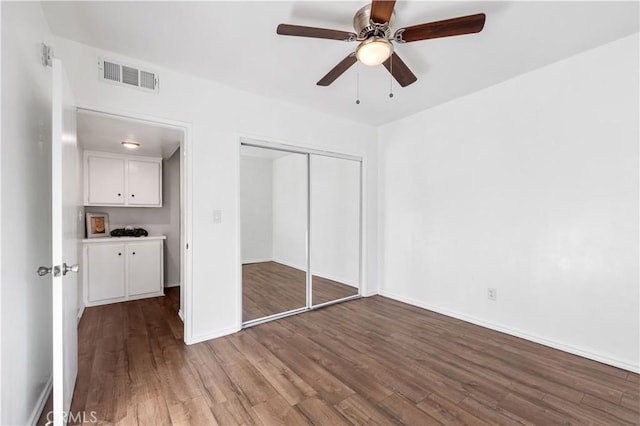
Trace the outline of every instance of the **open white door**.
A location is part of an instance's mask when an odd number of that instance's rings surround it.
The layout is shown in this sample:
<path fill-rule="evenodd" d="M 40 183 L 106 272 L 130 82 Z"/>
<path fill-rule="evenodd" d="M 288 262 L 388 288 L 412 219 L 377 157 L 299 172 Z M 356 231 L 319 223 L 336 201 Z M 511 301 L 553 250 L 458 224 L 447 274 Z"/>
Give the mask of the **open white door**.
<path fill-rule="evenodd" d="M 76 111 L 75 101 L 61 60 L 53 59 L 52 128 L 52 214 L 53 316 L 53 399 L 54 421 L 55 426 L 66 424 L 73 394 L 77 373 L 77 275 L 78 269 L 77 262 L 78 250 L 77 219 L 78 203 L 77 180 Z"/>

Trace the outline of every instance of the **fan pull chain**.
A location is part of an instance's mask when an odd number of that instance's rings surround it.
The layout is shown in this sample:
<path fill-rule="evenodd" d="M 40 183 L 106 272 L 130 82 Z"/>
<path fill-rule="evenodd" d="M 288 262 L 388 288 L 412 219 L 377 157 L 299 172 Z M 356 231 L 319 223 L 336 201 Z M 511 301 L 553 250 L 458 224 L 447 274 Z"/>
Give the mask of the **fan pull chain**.
<path fill-rule="evenodd" d="M 357 75 L 356 94 L 356 104 L 360 104 L 359 93 L 359 74 L 360 68 L 358 63 L 357 68 Z"/>
<path fill-rule="evenodd" d="M 393 98 L 393 55 L 390 58 L 390 83 L 389 98 Z"/>

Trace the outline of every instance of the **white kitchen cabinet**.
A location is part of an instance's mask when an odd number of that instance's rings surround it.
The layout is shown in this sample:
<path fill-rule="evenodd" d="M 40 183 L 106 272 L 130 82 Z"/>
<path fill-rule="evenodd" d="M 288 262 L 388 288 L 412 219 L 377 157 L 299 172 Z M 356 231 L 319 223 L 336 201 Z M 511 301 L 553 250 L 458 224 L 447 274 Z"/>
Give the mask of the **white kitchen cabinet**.
<path fill-rule="evenodd" d="M 163 241 L 166 236 L 152 236 L 148 237 L 97 238 L 84 240 L 83 261 L 84 302 L 86 306 L 92 306 L 150 297 L 162 296 L 164 292 L 163 259 Z"/>
<path fill-rule="evenodd" d="M 128 182 L 128 206 L 162 206 L 161 195 L 161 162 L 149 160 L 130 160 L 127 162 Z"/>
<path fill-rule="evenodd" d="M 125 281 L 125 248 L 124 244 L 95 244 L 86 246 L 86 262 L 87 282 L 90 284 L 86 295 L 89 301 L 101 301 L 118 300 L 122 299 L 126 296 Z"/>
<path fill-rule="evenodd" d="M 162 275 L 162 259 L 163 245 L 160 239 L 155 241 L 138 243 L 133 241 L 127 245 L 128 277 L 128 293 L 129 297 L 155 293 L 163 290 Z"/>
<path fill-rule="evenodd" d="M 90 206 L 156 207 L 162 207 L 162 158 L 133 156 L 91 151 L 84 151 L 84 205 Z"/>
<path fill-rule="evenodd" d="M 89 155 L 85 164 L 86 175 L 85 184 L 87 188 L 87 199 L 85 204 L 90 205 L 123 205 L 125 199 L 124 195 L 125 181 L 125 160 L 117 158 L 109 158 Z"/>

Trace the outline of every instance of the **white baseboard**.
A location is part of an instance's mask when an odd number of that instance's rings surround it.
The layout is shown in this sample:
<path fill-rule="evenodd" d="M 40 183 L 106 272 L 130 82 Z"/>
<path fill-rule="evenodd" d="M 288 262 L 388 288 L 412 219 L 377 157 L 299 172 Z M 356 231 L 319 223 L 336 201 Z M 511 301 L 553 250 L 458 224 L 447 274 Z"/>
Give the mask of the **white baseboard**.
<path fill-rule="evenodd" d="M 194 344 L 224 336 L 235 333 L 242 329 L 235 326 L 234 327 L 230 327 L 213 332 L 209 333 L 203 335 L 195 336 L 189 339 L 186 339 L 185 343 L 188 345 Z"/>
<path fill-rule="evenodd" d="M 243 265 L 246 264 L 261 263 L 273 261 L 273 259 L 271 258 L 265 258 L 261 259 L 257 259 L 243 260 L 241 262 Z"/>
<path fill-rule="evenodd" d="M 80 321 L 83 315 L 85 308 L 84 304 L 82 304 L 78 312 L 77 317 L 77 323 L 79 324 Z"/>
<path fill-rule="evenodd" d="M 49 396 L 52 390 L 52 376 L 50 376 L 39 397 L 29 417 L 27 424 L 34 426 L 36 425 L 44 409 Z"/>
<path fill-rule="evenodd" d="M 385 291 L 379 291 L 379 295 L 428 310 L 490 329 L 517 337 L 569 353 L 619 368 L 636 373 L 640 373 L 640 365 L 633 364 L 596 353 L 591 351 L 578 348 L 555 341 L 542 337 L 534 335 L 480 319 L 426 303 L 410 298 L 398 295 Z"/>
<path fill-rule="evenodd" d="M 290 262 L 274 258 L 270 260 L 272 261 L 289 267 L 303 271 L 306 271 L 306 265 L 297 265 Z"/>
<path fill-rule="evenodd" d="M 179 309 L 178 314 L 179 318 L 184 322 L 184 319 L 182 309 Z"/>
<path fill-rule="evenodd" d="M 178 283 L 165 283 L 164 286 L 166 288 L 179 287 L 181 285 L 178 281 Z"/>

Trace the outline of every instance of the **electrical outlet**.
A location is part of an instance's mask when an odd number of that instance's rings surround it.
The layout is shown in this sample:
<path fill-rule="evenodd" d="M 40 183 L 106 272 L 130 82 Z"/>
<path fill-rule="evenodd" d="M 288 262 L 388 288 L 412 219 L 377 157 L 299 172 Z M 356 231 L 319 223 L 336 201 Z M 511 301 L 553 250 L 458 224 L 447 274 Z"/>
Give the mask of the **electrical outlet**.
<path fill-rule="evenodd" d="M 494 300 L 494 302 L 497 298 L 497 290 L 494 288 L 488 288 L 488 299 L 490 300 Z"/>

